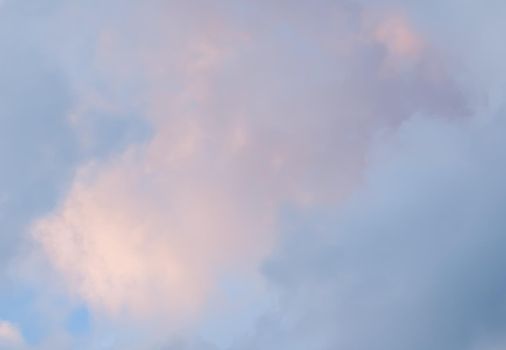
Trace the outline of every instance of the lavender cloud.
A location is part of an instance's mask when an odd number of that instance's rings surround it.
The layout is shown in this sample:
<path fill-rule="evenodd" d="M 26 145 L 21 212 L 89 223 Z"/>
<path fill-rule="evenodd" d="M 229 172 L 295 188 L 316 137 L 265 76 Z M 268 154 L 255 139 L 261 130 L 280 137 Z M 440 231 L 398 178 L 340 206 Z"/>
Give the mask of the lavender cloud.
<path fill-rule="evenodd" d="M 244 14 L 245 24 L 238 22 L 240 7 L 227 3 L 216 6 L 146 3 L 132 4 L 120 13 L 128 22 L 117 22 L 116 16 L 100 24 L 92 41 L 86 45 L 96 45 L 90 69 L 104 78 L 110 95 L 119 97 L 108 102 L 116 109 L 139 108 L 153 127 L 153 138 L 146 143 L 132 146 L 108 162 L 83 166 L 60 209 L 36 224 L 37 237 L 49 258 L 68 280 L 72 290 L 94 306 L 115 313 L 124 309 L 143 314 L 153 309 L 164 310 L 157 295 L 164 295 L 168 314 L 190 313 L 204 301 L 221 274 L 233 265 L 256 266 L 274 245 L 278 210 L 286 201 L 305 206 L 336 200 L 346 194 L 360 175 L 366 150 L 376 130 L 396 125 L 416 111 L 458 113 L 462 108 L 461 97 L 437 59 L 401 13 L 371 18 L 365 9 L 336 4 L 317 23 L 296 7 L 292 9 L 281 3 L 271 9 L 263 2 L 249 14 Z M 391 65 L 398 61 L 410 61 L 401 71 Z M 439 76 L 428 75 L 432 69 L 439 69 Z M 341 28 L 341 20 L 351 23 Z"/>
<path fill-rule="evenodd" d="M 106 319 L 104 329 L 125 328 L 104 347 L 156 347 L 171 332 L 189 334 L 220 294 L 223 280 L 232 274 L 255 282 L 262 278 L 259 268 L 268 259 L 266 282 L 284 297 L 280 311 L 265 315 L 256 334 L 235 347 L 242 349 L 333 349 L 470 348 L 498 342 L 501 316 L 489 310 L 500 304 L 500 272 L 480 277 L 502 261 L 489 245 L 500 246 L 500 219 L 494 208 L 501 207 L 501 101 L 503 80 L 497 68 L 502 53 L 495 39 L 502 26 L 498 20 L 485 21 L 492 12 L 467 2 L 468 9 L 454 1 L 321 1 L 307 2 L 269 1 L 247 2 L 221 1 L 109 1 L 69 2 L 56 1 L 18 5 L 8 1 L 0 9 L 16 9 L 14 19 L 36 18 L 36 29 L 27 36 L 51 67 L 57 67 L 65 84 L 37 90 L 30 107 L 40 100 L 53 106 L 65 89 L 73 95 L 59 110 L 40 104 L 46 120 L 57 114 L 52 130 L 71 125 L 72 139 L 82 158 L 64 196 L 32 224 L 35 265 L 59 281 L 52 289 L 86 304 L 97 321 Z M 286 232 L 283 213 L 288 207 L 296 219 L 316 215 L 294 231 L 305 229 L 311 232 Z M 462 15 L 487 24 L 483 30 L 466 27 Z M 26 112 L 28 124 L 38 130 L 31 108 Z M 124 125 L 126 131 L 113 134 L 106 126 Z M 81 347 L 100 347 L 101 341 L 94 339 Z M 189 341 L 189 347 L 204 347 L 206 342 Z M 468 291 L 454 301 L 457 288 Z M 66 149 L 68 144 L 56 142 L 55 148 Z M 54 344 L 70 344 L 64 336 Z M 16 97 L 13 109 L 23 106 Z M 476 270 L 467 265 L 476 260 Z"/>

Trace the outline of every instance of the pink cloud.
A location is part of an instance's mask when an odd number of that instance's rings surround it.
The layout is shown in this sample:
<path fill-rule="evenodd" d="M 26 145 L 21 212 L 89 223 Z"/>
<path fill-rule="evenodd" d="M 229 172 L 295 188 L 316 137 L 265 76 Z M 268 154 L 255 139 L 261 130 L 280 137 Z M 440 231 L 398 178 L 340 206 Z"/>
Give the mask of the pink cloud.
<path fill-rule="evenodd" d="M 85 120 L 90 106 L 118 110 L 139 110 L 154 129 L 153 136 L 147 143 L 131 146 L 106 161 L 83 164 L 66 196 L 55 211 L 34 223 L 35 236 L 44 254 L 61 276 L 72 293 L 85 300 L 94 310 L 118 317 L 126 314 L 133 318 L 166 317 L 180 325 L 197 317 L 220 280 L 229 270 L 252 277 L 277 241 L 279 211 L 286 205 L 300 206 L 323 205 L 340 201 L 359 183 L 370 143 L 378 131 L 394 127 L 417 112 L 459 109 L 461 101 L 450 80 L 429 81 L 414 68 L 406 72 L 397 71 L 387 77 L 381 73 L 386 59 L 413 59 L 427 52 L 426 46 L 405 17 L 395 15 L 383 17 L 369 30 L 362 14 L 340 8 L 339 16 L 355 24 L 350 28 L 331 27 L 337 19 L 330 13 L 311 26 L 305 26 L 307 13 L 283 17 L 287 30 L 269 16 L 242 24 L 235 20 L 233 9 L 183 12 L 177 4 L 172 6 L 138 5 L 128 12 L 129 23 L 111 21 L 100 25 L 94 40 L 94 60 L 89 70 L 98 76 L 110 95 L 104 99 L 92 82 L 76 77 L 76 85 L 81 93 L 74 120 Z M 348 43 L 345 52 L 328 45 L 330 39 Z M 442 91 L 452 98 L 433 104 Z M 373 55 L 378 44 L 384 46 L 386 54 Z M 297 39 L 287 40 L 287 32 Z"/>

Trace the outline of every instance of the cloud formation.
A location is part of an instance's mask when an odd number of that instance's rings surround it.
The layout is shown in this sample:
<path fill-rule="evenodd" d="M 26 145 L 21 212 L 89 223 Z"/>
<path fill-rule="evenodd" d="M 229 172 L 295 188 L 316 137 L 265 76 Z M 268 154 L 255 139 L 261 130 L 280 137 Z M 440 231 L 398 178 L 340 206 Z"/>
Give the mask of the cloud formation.
<path fill-rule="evenodd" d="M 504 207 L 504 81 L 501 64 L 506 56 L 498 36 L 503 30 L 504 2 L 492 0 L 487 7 L 469 0 L 399 1 L 395 0 L 231 1 L 92 0 L 84 2 L 7 0 L 0 3 L 0 167 L 0 262 L 9 261 L 14 273 L 37 275 L 16 303 L 31 299 L 22 314 L 44 315 L 45 336 L 24 335 L 33 348 L 140 349 L 166 347 L 171 350 L 368 349 L 494 350 L 504 345 L 503 223 L 500 208 Z M 86 315 L 85 335 L 74 334 L 68 323 L 77 308 Z M 24 340 L 12 323 L 0 322 L 0 337 L 21 344 Z M 4 294 L 17 295 L 20 281 L 6 280 L 0 272 L 0 302 Z M 0 316 L 18 323 L 12 308 L 0 303 Z M 18 253 L 28 225 L 33 233 L 26 243 L 32 254 Z M 271 310 L 259 317 L 272 295 L 278 296 Z M 20 315 L 20 328 L 29 329 Z"/>
<path fill-rule="evenodd" d="M 502 344 L 506 317 L 504 306 L 506 290 L 502 249 L 505 243 L 503 231 L 504 219 L 500 209 L 504 207 L 506 195 L 501 179 L 505 176 L 504 116 L 498 115 L 493 117 L 451 122 L 419 117 L 406 122 L 399 130 L 395 141 L 380 148 L 375 164 L 369 169 L 366 184 L 345 207 L 308 217 L 302 225 L 295 226 L 287 233 L 285 243 L 266 267 L 266 272 L 280 292 L 280 311 L 261 321 L 257 335 L 238 349 L 428 349 L 487 349 Z"/>
<path fill-rule="evenodd" d="M 21 349 L 24 342 L 21 334 L 17 327 L 10 323 L 6 321 L 0 321 L 0 348 L 5 349 Z"/>
<path fill-rule="evenodd" d="M 328 11 L 318 7 L 318 21 L 300 5 L 258 3 L 248 15 L 240 7 L 225 2 L 216 7 L 199 1 L 200 8 L 181 4 L 130 4 L 120 13 L 129 23 L 116 22 L 113 16 L 93 30 L 97 33 L 87 45 L 94 45 L 91 70 L 99 74 L 112 98 L 108 103 L 115 109 L 136 108 L 152 126 L 153 136 L 149 141 L 132 146 L 104 162 L 100 161 L 82 166 L 66 198 L 53 213 L 35 224 L 36 237 L 51 262 L 68 282 L 70 290 L 98 310 L 114 315 L 125 313 L 140 316 L 155 313 L 169 314 L 179 321 L 199 311 L 220 280 L 230 271 L 254 271 L 275 243 L 279 211 L 286 205 L 304 206 L 328 203 L 344 198 L 360 177 L 367 149 L 377 130 L 394 127 L 416 112 L 439 113 L 449 116 L 463 113 L 462 98 L 434 53 L 423 41 L 402 13 L 372 15 L 359 6 L 349 7 L 339 2 Z M 97 88 L 92 84 L 86 84 L 85 103 L 96 103 Z M 409 62 L 402 70 L 394 70 L 393 63 Z M 77 119 L 87 116 L 81 108 Z M 437 68 L 439 76 L 429 74 Z"/>

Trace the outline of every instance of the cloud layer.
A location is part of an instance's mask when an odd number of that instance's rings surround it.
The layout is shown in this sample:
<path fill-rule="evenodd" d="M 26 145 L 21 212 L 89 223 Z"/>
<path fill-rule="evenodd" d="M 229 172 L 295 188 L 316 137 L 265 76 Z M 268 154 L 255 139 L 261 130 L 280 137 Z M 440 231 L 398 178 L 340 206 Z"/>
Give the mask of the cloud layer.
<path fill-rule="evenodd" d="M 30 254 L 20 253 L 23 268 L 38 276 L 33 286 L 44 311 L 59 303 L 50 318 L 51 329 L 64 329 L 69 305 L 81 305 L 90 315 L 89 337 L 75 338 L 68 329 L 47 336 L 45 347 L 118 348 L 160 347 L 168 339 L 169 349 L 205 349 L 214 339 L 198 339 L 213 322 L 212 310 L 223 308 L 221 319 L 239 311 L 221 326 L 230 334 L 229 349 L 446 349 L 490 350 L 502 345 L 504 284 L 501 269 L 503 186 L 504 80 L 500 67 L 505 56 L 497 38 L 504 26 L 496 14 L 505 8 L 493 0 L 489 9 L 469 1 L 263 1 L 108 1 L 68 2 L 50 0 L 38 3 L 7 1 L 0 6 L 0 47 L 7 51 L 0 73 L 0 109 L 1 135 L 0 216 L 4 259 L 12 258 L 26 226 L 31 227 Z M 280 298 L 248 335 L 236 336 L 244 329 L 274 295 Z M 240 306 L 227 301 L 238 286 Z M 15 35 L 9 35 L 8 24 L 14 24 Z"/>
<path fill-rule="evenodd" d="M 108 161 L 83 166 L 65 200 L 57 211 L 36 224 L 37 237 L 49 258 L 68 280 L 71 290 L 95 307 L 113 314 L 123 312 L 144 315 L 157 311 L 183 318 L 200 308 L 219 280 L 230 270 L 235 272 L 243 266 L 253 268 L 267 255 L 276 239 L 278 213 L 284 205 L 306 206 L 336 201 L 348 193 L 360 175 L 367 147 L 377 130 L 393 127 L 415 112 L 439 113 L 451 116 L 462 112 L 461 98 L 438 59 L 401 12 L 376 14 L 358 6 L 350 7 L 337 3 L 318 22 L 300 6 L 258 4 L 246 15 L 241 7 L 226 3 L 196 8 L 179 4 L 132 4 L 121 12 L 128 23 L 116 23 L 113 18 L 100 25 L 95 39 L 94 67 L 105 81 L 111 95 L 120 96 L 110 108 L 139 108 L 153 129 L 153 137 L 145 143 L 132 146 Z M 237 20 L 244 16 L 244 25 Z"/>
<path fill-rule="evenodd" d="M 505 176 L 504 119 L 501 115 L 487 120 L 482 119 L 448 123 L 428 118 L 416 118 L 402 125 L 395 142 L 381 148 L 377 163 L 369 169 L 366 183 L 345 208 L 306 218 L 304 223 L 289 229 L 284 247 L 266 267 L 267 274 L 279 289 L 281 310 L 260 323 L 258 334 L 249 344 L 239 349 L 336 349 L 487 349 L 502 344 L 506 317 L 504 306 L 506 291 L 503 268 L 504 219 L 500 208 L 504 207 L 505 195 L 501 179 Z"/>

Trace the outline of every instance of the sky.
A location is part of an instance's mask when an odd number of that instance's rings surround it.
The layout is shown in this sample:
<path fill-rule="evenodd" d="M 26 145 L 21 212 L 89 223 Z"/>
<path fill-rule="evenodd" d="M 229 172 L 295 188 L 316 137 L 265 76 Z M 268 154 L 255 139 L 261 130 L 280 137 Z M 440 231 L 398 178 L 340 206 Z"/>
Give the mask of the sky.
<path fill-rule="evenodd" d="M 212 0 L 0 0 L 0 350 L 498 350 L 506 348 L 506 183 L 506 48 L 504 44 L 506 4 L 503 0 Z"/>

